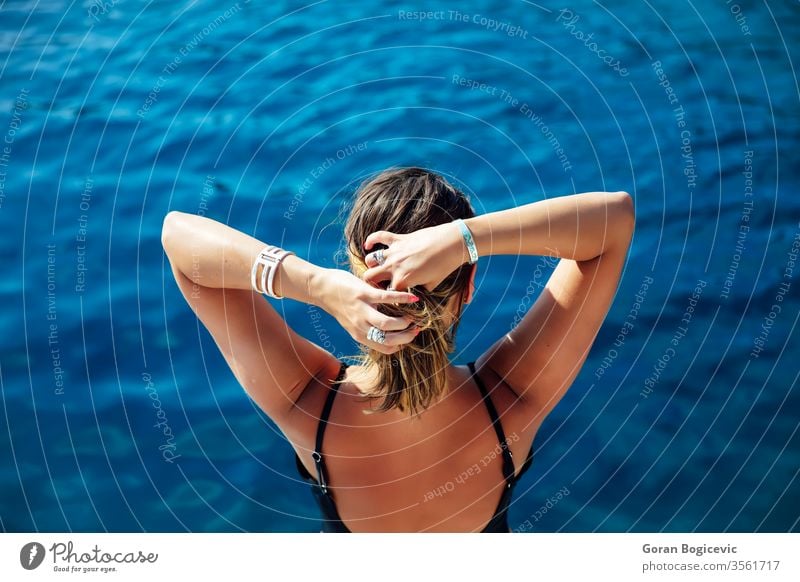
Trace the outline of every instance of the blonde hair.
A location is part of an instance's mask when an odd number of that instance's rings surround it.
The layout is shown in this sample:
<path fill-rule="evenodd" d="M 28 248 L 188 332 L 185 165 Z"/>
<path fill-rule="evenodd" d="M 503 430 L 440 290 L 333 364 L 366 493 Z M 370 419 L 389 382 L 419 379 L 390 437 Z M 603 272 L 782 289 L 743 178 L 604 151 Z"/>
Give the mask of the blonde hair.
<path fill-rule="evenodd" d="M 446 371 L 449 364 L 449 355 L 454 349 L 454 341 L 473 267 L 465 263 L 448 275 L 440 285 L 430 291 L 421 286 L 408 289 L 420 298 L 419 302 L 411 304 L 381 304 L 378 309 L 389 316 L 407 316 L 421 329 L 416 338 L 394 354 L 387 355 L 362 345 L 360 355 L 355 358 L 363 364 L 374 362 L 378 368 L 377 389 L 374 398 L 383 399 L 377 411 L 388 411 L 394 408 L 417 415 L 438 399 L 446 388 Z M 378 230 L 407 234 L 420 229 L 475 216 L 467 197 L 438 174 L 418 167 L 384 170 L 365 182 L 358 189 L 345 228 L 352 272 L 360 277 L 366 269 L 364 242 L 369 234 Z M 457 296 L 455 315 L 451 325 L 447 323 L 446 311 L 452 296 Z M 378 244 L 370 252 L 386 246 Z"/>

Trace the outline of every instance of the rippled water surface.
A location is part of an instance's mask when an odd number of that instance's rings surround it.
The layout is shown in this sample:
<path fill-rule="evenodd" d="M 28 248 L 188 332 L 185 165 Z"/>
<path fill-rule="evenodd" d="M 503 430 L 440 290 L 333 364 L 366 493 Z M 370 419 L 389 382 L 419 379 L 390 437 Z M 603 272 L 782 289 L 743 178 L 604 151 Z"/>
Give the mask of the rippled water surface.
<path fill-rule="evenodd" d="M 416 19 L 417 6 L 398 2 L 320 2 L 309 6 L 279 2 L 11 2 L 0 6 L 0 215 L 2 276 L 0 526 L 3 530 L 148 531 L 318 531 L 320 522 L 311 495 L 294 470 L 291 448 L 270 421 L 249 401 L 181 298 L 167 268 L 159 241 L 161 220 L 169 209 L 205 214 L 332 267 L 338 262 L 342 206 L 363 176 L 390 165 L 421 164 L 441 171 L 465 189 L 481 212 L 579 191 L 627 190 L 636 198 L 637 230 L 618 296 L 577 381 L 538 434 L 536 462 L 518 487 L 509 522 L 536 531 L 797 531 L 800 510 L 798 277 L 800 124 L 797 71 L 800 7 L 797 3 L 575 2 L 563 7 L 525 2 L 474 2 L 456 12 L 444 3 L 424 3 L 430 19 Z M 473 360 L 512 325 L 516 312 L 537 295 L 551 267 L 539 257 L 483 260 L 477 294 L 460 329 L 456 362 Z M 288 323 L 311 340 L 317 337 L 305 305 L 282 303 Z M 354 353 L 350 339 L 330 318 L 323 320 L 334 352 Z"/>

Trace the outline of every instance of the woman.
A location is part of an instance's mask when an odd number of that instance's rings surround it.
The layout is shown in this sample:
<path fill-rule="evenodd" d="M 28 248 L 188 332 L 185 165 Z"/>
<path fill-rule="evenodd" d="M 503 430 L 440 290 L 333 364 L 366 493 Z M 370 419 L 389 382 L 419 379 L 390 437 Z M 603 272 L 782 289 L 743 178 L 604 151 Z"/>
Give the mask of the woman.
<path fill-rule="evenodd" d="M 466 197 L 438 174 L 417 167 L 383 172 L 360 186 L 345 228 L 351 272 L 321 268 L 217 222 L 196 216 L 170 211 L 164 222 L 162 240 L 177 282 L 188 303 L 208 329 L 245 391 L 277 424 L 294 448 L 299 472 L 310 484 L 322 511 L 324 531 L 385 532 L 403 531 L 450 532 L 509 531 L 506 514 L 515 482 L 531 463 L 531 447 L 538 428 L 577 376 L 614 297 L 634 228 L 633 204 L 629 194 L 598 192 L 565 196 L 476 217 Z M 500 254 L 547 255 L 561 259 L 538 299 L 516 327 L 498 339 L 489 350 L 468 366 L 452 365 L 448 359 L 463 306 L 472 300 L 477 258 Z M 307 302 L 328 311 L 362 346 L 358 365 L 349 366 L 290 329 L 261 293 Z"/>

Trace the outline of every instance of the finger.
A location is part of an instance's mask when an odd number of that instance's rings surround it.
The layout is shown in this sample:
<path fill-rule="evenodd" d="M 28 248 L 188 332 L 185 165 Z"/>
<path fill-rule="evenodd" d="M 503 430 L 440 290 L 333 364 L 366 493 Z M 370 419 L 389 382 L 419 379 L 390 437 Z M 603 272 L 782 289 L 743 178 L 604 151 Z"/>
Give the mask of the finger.
<path fill-rule="evenodd" d="M 368 319 L 369 324 L 385 332 L 406 330 L 411 322 L 411 320 L 404 317 L 394 317 L 375 311 Z"/>
<path fill-rule="evenodd" d="M 376 289 L 371 292 L 370 297 L 373 303 L 407 304 L 419 301 L 419 298 L 412 293 L 394 290 L 382 290 Z"/>
<path fill-rule="evenodd" d="M 385 345 L 385 341 L 375 341 L 371 336 L 372 327 L 367 330 L 367 331 L 361 334 L 361 338 L 357 338 L 357 341 L 376 351 L 386 354 L 390 354 L 399 349 L 397 346 L 389 346 Z M 384 339 L 388 334 L 393 332 L 384 332 Z"/>
<path fill-rule="evenodd" d="M 387 332 L 383 346 L 394 347 L 399 347 L 413 341 L 417 336 L 420 330 L 417 326 L 413 326 L 407 330 L 401 331 Z"/>
<path fill-rule="evenodd" d="M 394 290 L 399 291 L 407 290 L 407 285 L 405 281 L 401 279 L 401 276 L 397 272 L 393 272 L 392 275 L 391 281 L 387 287 Z"/>
<path fill-rule="evenodd" d="M 362 280 L 375 284 L 377 284 L 383 281 L 389 281 L 393 277 L 389 266 L 385 265 L 380 265 L 367 269 L 362 275 Z"/>
<path fill-rule="evenodd" d="M 404 331 L 386 332 L 385 337 L 383 342 L 379 342 L 369 339 L 365 339 L 365 344 L 375 350 L 385 354 L 389 354 L 397 352 L 404 345 L 413 341 L 421 330 L 418 327 L 414 326 Z"/>
<path fill-rule="evenodd" d="M 381 243 L 389 246 L 396 240 L 396 236 L 392 233 L 387 231 L 376 231 L 369 235 L 364 243 L 364 248 L 369 251 L 375 243 Z"/>
<path fill-rule="evenodd" d="M 372 268 L 380 265 L 377 259 L 376 254 L 377 251 L 374 252 L 366 253 L 364 261 L 367 266 L 368 267 Z M 385 249 L 384 251 L 384 260 L 385 258 Z"/>

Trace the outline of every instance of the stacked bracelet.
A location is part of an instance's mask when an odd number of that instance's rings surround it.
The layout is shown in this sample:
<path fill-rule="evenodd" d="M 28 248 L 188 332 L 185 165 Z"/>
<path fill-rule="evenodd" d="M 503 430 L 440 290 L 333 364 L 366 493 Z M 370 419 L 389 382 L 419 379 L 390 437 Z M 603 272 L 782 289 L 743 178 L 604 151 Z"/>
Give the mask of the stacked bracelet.
<path fill-rule="evenodd" d="M 462 219 L 458 219 L 452 222 L 458 225 L 462 235 L 469 254 L 469 264 L 475 264 L 479 259 L 477 248 L 472 233 Z"/>
<path fill-rule="evenodd" d="M 282 297 L 276 294 L 273 287 L 275 275 L 281 262 L 286 256 L 296 254 L 290 251 L 287 251 L 276 246 L 268 245 L 258 254 L 253 264 L 251 272 L 251 286 L 256 292 L 267 295 L 273 298 L 282 299 Z"/>

